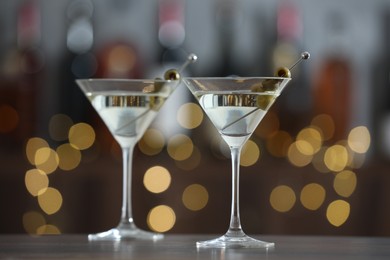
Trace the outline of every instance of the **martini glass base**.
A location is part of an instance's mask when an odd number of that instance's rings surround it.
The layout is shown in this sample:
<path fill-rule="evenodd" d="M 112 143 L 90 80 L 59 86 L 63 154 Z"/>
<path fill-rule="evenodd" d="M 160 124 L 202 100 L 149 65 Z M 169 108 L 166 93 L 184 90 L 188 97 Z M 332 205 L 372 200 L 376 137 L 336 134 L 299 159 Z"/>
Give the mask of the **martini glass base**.
<path fill-rule="evenodd" d="M 138 228 L 133 225 L 129 224 L 122 224 L 117 227 L 104 232 L 93 234 L 88 234 L 88 239 L 91 241 L 109 241 L 132 240 L 150 240 L 154 241 L 159 240 L 163 238 L 162 234 L 145 231 Z"/>
<path fill-rule="evenodd" d="M 234 237 L 225 235 L 218 238 L 210 240 L 204 241 L 200 241 L 196 243 L 197 248 L 272 248 L 276 245 L 275 244 L 271 242 L 267 242 L 255 239 L 248 236 L 247 235 Z"/>

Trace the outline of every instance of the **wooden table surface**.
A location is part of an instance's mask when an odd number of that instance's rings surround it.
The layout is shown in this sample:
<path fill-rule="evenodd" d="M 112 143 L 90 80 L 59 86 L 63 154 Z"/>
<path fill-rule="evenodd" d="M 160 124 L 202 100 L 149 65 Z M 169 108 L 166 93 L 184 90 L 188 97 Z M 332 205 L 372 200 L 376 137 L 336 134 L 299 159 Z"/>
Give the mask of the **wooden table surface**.
<path fill-rule="evenodd" d="M 321 236 L 253 236 L 264 240 L 276 242 L 275 249 L 196 249 L 195 241 L 216 237 L 208 235 L 166 235 L 164 239 L 156 242 L 142 241 L 131 241 L 111 242 L 107 241 L 89 242 L 86 235 L 72 235 L 40 236 L 34 237 L 26 235 L 0 235 L 0 259 L 141 259 L 157 259 L 161 260 L 168 259 L 172 260 L 179 259 L 277 259 L 308 259 L 312 260 L 331 259 L 341 259 L 345 260 L 352 259 L 390 259 L 390 238 L 384 237 L 343 237 Z"/>

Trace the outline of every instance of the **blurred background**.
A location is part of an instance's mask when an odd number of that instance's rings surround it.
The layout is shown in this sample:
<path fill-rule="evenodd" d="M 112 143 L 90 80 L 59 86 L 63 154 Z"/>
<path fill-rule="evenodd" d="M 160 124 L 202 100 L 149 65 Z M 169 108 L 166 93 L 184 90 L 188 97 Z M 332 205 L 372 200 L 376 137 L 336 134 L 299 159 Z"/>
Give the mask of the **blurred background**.
<path fill-rule="evenodd" d="M 88 233 L 102 231 L 118 225 L 121 207 L 122 167 L 119 147 L 74 82 L 77 78 L 159 78 L 166 69 L 180 66 L 191 51 L 199 56 L 198 62 L 189 67 L 184 74 L 192 76 L 272 76 L 277 67 L 292 65 L 304 50 L 311 52 L 311 59 L 292 70 L 293 80 L 257 129 L 243 151 L 241 165 L 241 214 L 243 227 L 246 233 L 390 236 L 390 83 L 390 2 L 386 0 L 368 1 L 360 0 L 328 1 L 310 0 L 202 0 L 198 1 L 172 0 L 139 1 L 131 0 L 5 0 L 0 4 L 0 233 L 27 233 L 31 234 Z M 167 102 L 136 148 L 133 171 L 133 211 L 136 224 L 141 228 L 168 233 L 224 233 L 229 224 L 231 189 L 230 156 L 227 148 L 183 84 Z"/>

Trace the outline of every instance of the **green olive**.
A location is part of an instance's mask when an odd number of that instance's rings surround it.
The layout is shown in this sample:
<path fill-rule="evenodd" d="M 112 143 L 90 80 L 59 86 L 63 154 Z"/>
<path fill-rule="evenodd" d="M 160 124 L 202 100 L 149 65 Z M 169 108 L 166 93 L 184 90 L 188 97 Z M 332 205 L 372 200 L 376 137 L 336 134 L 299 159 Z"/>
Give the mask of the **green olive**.
<path fill-rule="evenodd" d="M 275 74 L 275 76 L 280 77 L 292 78 L 291 77 L 291 73 L 289 69 L 285 67 L 280 67 L 282 68 L 278 68 Z"/>
<path fill-rule="evenodd" d="M 175 69 L 170 69 L 166 71 L 164 75 L 164 79 L 167 80 L 179 80 L 180 78 L 180 73 Z"/>
<path fill-rule="evenodd" d="M 251 86 L 251 92 L 264 92 L 263 84 L 260 82 L 261 83 L 257 83 Z"/>
<path fill-rule="evenodd" d="M 266 110 L 271 106 L 275 99 L 275 96 L 273 95 L 259 95 L 257 99 L 257 105 L 260 109 L 265 110 Z"/>
<path fill-rule="evenodd" d="M 146 93 L 152 93 L 157 92 L 161 89 L 164 84 L 162 79 L 160 78 L 155 78 L 155 81 L 153 85 L 148 85 L 143 88 L 143 92 Z"/>

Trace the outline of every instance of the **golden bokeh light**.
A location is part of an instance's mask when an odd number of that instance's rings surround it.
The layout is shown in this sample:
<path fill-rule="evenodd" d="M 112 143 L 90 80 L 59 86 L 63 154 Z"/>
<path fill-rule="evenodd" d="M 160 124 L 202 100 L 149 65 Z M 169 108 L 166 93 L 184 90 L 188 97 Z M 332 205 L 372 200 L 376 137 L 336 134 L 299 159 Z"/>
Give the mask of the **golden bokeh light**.
<path fill-rule="evenodd" d="M 347 170 L 343 170 L 345 171 L 340 172 L 335 176 L 333 184 L 333 187 L 337 194 L 343 197 L 348 197 L 352 195 L 356 188 L 357 183 L 357 179 L 356 175 L 353 171 Z"/>
<path fill-rule="evenodd" d="M 107 68 L 108 72 L 107 71 L 108 76 L 113 77 L 123 77 L 123 75 L 128 75 L 134 68 L 137 62 L 137 57 L 135 51 L 124 44 L 120 44 L 109 50 L 107 57 L 107 64 L 108 64 Z"/>
<path fill-rule="evenodd" d="M 22 219 L 23 226 L 26 233 L 31 234 L 36 234 L 39 227 L 45 225 L 46 223 L 46 221 L 44 217 L 41 213 L 34 211 L 29 211 L 25 213 L 24 212 Z"/>
<path fill-rule="evenodd" d="M 328 205 L 326 213 L 327 220 L 334 226 L 338 227 L 344 224 L 347 220 L 350 214 L 350 204 L 347 202 L 343 200 L 335 200 Z"/>
<path fill-rule="evenodd" d="M 83 150 L 87 149 L 92 146 L 95 141 L 95 132 L 93 128 L 88 124 L 84 123 L 77 123 L 70 128 L 68 135 L 69 143 L 77 149 L 82 150 Z"/>
<path fill-rule="evenodd" d="M 57 147 L 56 151 L 58 155 L 59 159 L 59 163 L 58 167 L 63 170 L 65 171 L 69 171 L 74 169 L 80 164 L 81 160 L 81 152 L 73 146 L 68 143 L 65 143 Z"/>
<path fill-rule="evenodd" d="M 36 151 L 35 156 L 34 165 L 38 165 L 43 164 L 49 160 L 52 150 L 50 147 L 42 147 Z"/>
<path fill-rule="evenodd" d="M 57 189 L 50 187 L 48 188 L 47 188 L 45 192 L 39 194 L 38 197 L 38 201 L 39 205 L 44 212 L 49 215 L 53 214 L 59 211 L 62 205 L 63 199 L 61 194 Z"/>
<path fill-rule="evenodd" d="M 176 220 L 176 216 L 174 211 L 171 207 L 164 205 L 159 205 L 150 210 L 147 217 L 147 223 L 150 229 L 151 229 L 157 232 L 166 232 L 173 228 L 175 224 Z"/>
<path fill-rule="evenodd" d="M 315 128 L 311 127 L 307 127 L 307 128 L 302 129 L 298 134 L 296 138 L 297 141 L 301 141 L 298 146 L 298 148 L 301 152 L 302 153 L 308 155 L 312 155 L 318 152 L 320 149 L 322 145 L 322 136 L 320 131 Z M 303 145 L 303 147 L 300 146 Z"/>
<path fill-rule="evenodd" d="M 312 183 L 305 185 L 301 191 L 300 198 L 302 205 L 306 208 L 310 210 L 317 210 L 322 205 L 324 201 L 326 196 L 326 192 L 324 188 L 324 187 L 319 184 L 315 183 Z"/>
<path fill-rule="evenodd" d="M 349 162 L 348 166 L 353 169 L 358 169 L 362 167 L 366 161 L 367 154 L 355 153 L 351 152 L 353 154 L 349 155 L 351 156 L 350 164 Z"/>
<path fill-rule="evenodd" d="M 324 155 L 324 160 L 325 164 L 328 168 L 330 170 L 334 172 L 338 172 L 343 170 L 347 165 L 349 161 L 349 154 L 347 150 L 343 145 L 337 144 L 332 146 L 327 149 Z"/>
<path fill-rule="evenodd" d="M 246 167 L 254 165 L 259 159 L 260 157 L 260 150 L 258 146 L 254 141 L 250 140 L 248 140 L 244 146 L 241 153 L 240 164 L 242 166 L 246 166 Z"/>
<path fill-rule="evenodd" d="M 38 227 L 37 231 L 37 235 L 57 235 L 61 234 L 61 232 L 59 228 L 57 226 L 53 225 L 45 224 L 47 225 L 43 225 L 39 227 Z"/>
<path fill-rule="evenodd" d="M 5 104 L 0 104 L 0 133 L 7 133 L 13 131 L 18 125 L 19 121 L 19 117 L 18 113 L 12 106 Z"/>
<path fill-rule="evenodd" d="M 35 156 L 35 162 L 36 168 L 41 170 L 47 174 L 53 173 L 58 167 L 59 162 L 59 158 L 57 153 L 52 149 L 48 147 L 44 147 L 37 150 Z"/>
<path fill-rule="evenodd" d="M 153 193 L 159 193 L 163 192 L 168 189 L 171 183 L 171 175 L 167 169 L 161 166 L 154 166 L 150 168 L 149 168 L 144 175 L 143 182 L 144 185 L 147 190 Z"/>
<path fill-rule="evenodd" d="M 324 114 L 319 114 L 312 119 L 311 124 L 314 127 L 316 127 L 321 130 L 322 134 L 322 138 L 325 140 L 329 140 L 334 136 L 335 128 L 335 124 L 333 119 L 330 115 Z"/>
<path fill-rule="evenodd" d="M 164 136 L 161 131 L 151 128 L 147 130 L 146 131 L 140 141 L 138 142 L 138 146 L 142 153 L 143 153 L 150 156 L 155 155 L 161 152 L 164 147 L 165 143 L 165 140 Z"/>
<path fill-rule="evenodd" d="M 356 153 L 352 151 L 348 145 L 348 144 L 347 140 L 342 140 L 336 143 L 337 144 L 343 146 L 347 152 L 347 163 L 346 167 L 351 167 L 353 165 L 354 157 L 354 156 Z"/>
<path fill-rule="evenodd" d="M 272 190 L 269 201 L 273 209 L 277 210 L 276 211 L 284 213 L 290 211 L 295 204 L 296 202 L 296 197 L 295 193 L 292 188 L 286 185 L 279 185 Z"/>
<path fill-rule="evenodd" d="M 352 151 L 353 151 L 360 154 L 365 153 L 367 152 L 370 146 L 371 142 L 371 138 L 369 130 L 364 126 L 359 126 L 354 128 L 350 131 L 350 132 L 348 136 L 348 144 Z"/>
<path fill-rule="evenodd" d="M 180 161 L 188 159 L 191 155 L 193 151 L 193 143 L 191 139 L 187 136 L 183 134 L 177 134 L 170 139 L 167 146 L 167 150 L 170 157 L 176 160 Z"/>
<path fill-rule="evenodd" d="M 303 167 L 311 163 L 313 158 L 313 156 L 311 155 L 304 154 L 299 150 L 298 146 L 304 146 L 300 143 L 308 143 L 304 141 L 296 141 L 290 145 L 287 156 L 290 163 L 298 167 Z"/>
<path fill-rule="evenodd" d="M 189 129 L 193 129 L 197 127 L 202 123 L 204 115 L 203 111 L 198 104 L 192 103 L 186 103 L 181 106 L 177 112 L 177 120 L 180 125 L 184 128 Z"/>
<path fill-rule="evenodd" d="M 288 132 L 284 131 L 277 131 L 269 136 L 266 141 L 266 147 L 270 154 L 276 157 L 283 157 L 287 156 L 288 151 L 291 144 L 292 144 L 293 140 L 291 136 Z"/>
<path fill-rule="evenodd" d="M 56 114 L 50 118 L 49 125 L 49 134 L 52 139 L 56 141 L 63 141 L 67 140 L 69 130 L 73 123 L 72 119 L 68 116 L 64 114 Z"/>
<path fill-rule="evenodd" d="M 33 196 L 38 196 L 39 194 L 45 192 L 48 187 L 49 183 L 49 179 L 46 174 L 42 171 L 38 169 L 31 169 L 26 172 L 25 177 L 25 185 L 29 193 Z"/>
<path fill-rule="evenodd" d="M 314 156 L 312 160 L 312 164 L 315 169 L 319 172 L 323 173 L 327 173 L 330 171 L 326 165 L 324 159 L 325 153 L 328 147 L 323 146 Z"/>
<path fill-rule="evenodd" d="M 44 148 L 49 147 L 49 146 L 46 140 L 43 139 L 38 137 L 33 137 L 29 139 L 26 144 L 26 156 L 29 162 L 33 165 L 35 165 L 36 164 L 35 159 L 36 153 L 40 148 Z"/>
<path fill-rule="evenodd" d="M 187 187 L 184 191 L 182 197 L 182 201 L 185 207 L 190 210 L 193 211 L 197 211 L 202 209 L 206 206 L 208 202 L 209 196 L 207 189 L 203 186 L 199 184 L 192 184 Z"/>
<path fill-rule="evenodd" d="M 200 162 L 201 162 L 202 156 L 199 150 L 195 145 L 193 148 L 193 151 L 190 157 L 184 160 L 180 161 L 175 161 L 175 165 L 180 169 L 187 171 L 190 171 L 194 169 L 199 166 Z"/>
<path fill-rule="evenodd" d="M 311 156 L 315 154 L 315 151 L 313 147 L 308 141 L 304 140 L 297 140 L 295 143 L 296 149 L 298 149 L 299 153 L 303 154 L 301 155 L 306 155 Z"/>

